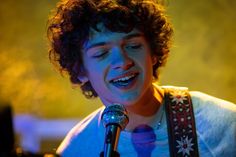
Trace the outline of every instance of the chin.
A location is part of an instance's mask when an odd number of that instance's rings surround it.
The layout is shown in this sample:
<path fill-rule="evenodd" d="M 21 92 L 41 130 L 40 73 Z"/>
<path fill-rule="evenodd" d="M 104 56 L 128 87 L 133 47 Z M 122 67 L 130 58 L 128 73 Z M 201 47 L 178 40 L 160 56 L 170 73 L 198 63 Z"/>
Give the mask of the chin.
<path fill-rule="evenodd" d="M 121 104 L 125 106 L 126 107 L 131 107 L 138 103 L 138 99 L 131 99 L 133 100 L 128 99 L 130 100 L 125 100 L 119 101 L 119 104 Z"/>
<path fill-rule="evenodd" d="M 100 97 L 101 100 L 105 106 L 109 106 L 111 104 L 120 104 L 125 106 L 126 107 L 130 107 L 134 106 L 139 102 L 141 98 L 140 93 L 139 95 L 137 91 L 136 93 L 129 94 L 121 95 L 123 94 L 119 95 L 111 95 L 108 97 Z M 114 98 L 112 99 L 109 98 Z"/>

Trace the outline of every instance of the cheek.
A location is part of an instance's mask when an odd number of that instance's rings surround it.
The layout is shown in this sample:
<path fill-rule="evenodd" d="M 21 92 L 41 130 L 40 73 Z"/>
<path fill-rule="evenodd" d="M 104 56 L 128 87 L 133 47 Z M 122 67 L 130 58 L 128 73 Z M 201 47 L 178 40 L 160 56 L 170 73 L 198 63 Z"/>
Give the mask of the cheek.
<path fill-rule="evenodd" d="M 152 67 L 152 59 L 148 52 L 143 52 L 139 54 L 140 55 L 136 57 L 137 59 L 137 61 L 143 69 L 147 69 L 146 70 Z"/>
<path fill-rule="evenodd" d="M 87 73 L 90 81 L 94 81 L 95 80 L 100 81 L 100 80 L 103 76 L 103 69 L 101 68 L 98 67 L 100 66 L 90 66 L 88 69 Z"/>
<path fill-rule="evenodd" d="M 108 90 L 107 88 L 106 77 L 106 71 L 105 69 L 100 67 L 101 66 L 92 66 L 88 69 L 90 69 L 88 74 L 88 78 L 93 88 L 99 96 L 99 97 L 103 97 L 104 94 L 105 96 Z"/>
<path fill-rule="evenodd" d="M 87 74 L 88 77 L 91 83 L 95 82 L 97 84 L 96 82 L 100 82 L 104 81 L 106 76 L 107 66 L 106 66 L 103 64 L 97 62 L 95 63 L 88 63 L 88 62 L 84 65 L 86 66 Z"/>
<path fill-rule="evenodd" d="M 85 55 L 83 59 L 84 63 L 84 66 L 86 70 L 87 74 L 87 75 L 91 75 L 91 76 L 95 74 L 97 71 L 102 69 L 102 68 L 98 62 L 94 62 L 96 61 L 86 56 Z"/>
<path fill-rule="evenodd" d="M 149 82 L 152 77 L 153 70 L 152 59 L 150 55 L 146 54 L 147 55 L 143 55 L 142 58 L 141 58 L 139 63 L 144 75 L 144 79 L 147 79 Z"/>

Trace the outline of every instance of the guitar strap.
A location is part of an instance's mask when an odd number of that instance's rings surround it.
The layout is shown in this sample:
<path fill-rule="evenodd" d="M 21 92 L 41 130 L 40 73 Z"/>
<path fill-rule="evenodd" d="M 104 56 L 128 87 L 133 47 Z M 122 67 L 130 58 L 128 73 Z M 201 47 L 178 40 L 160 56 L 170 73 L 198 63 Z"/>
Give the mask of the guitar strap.
<path fill-rule="evenodd" d="M 173 157 L 197 157 L 199 156 L 198 149 L 197 138 L 193 108 L 190 95 L 187 88 L 165 88 L 165 103 L 166 115 L 168 130 L 169 146 L 170 156 Z"/>

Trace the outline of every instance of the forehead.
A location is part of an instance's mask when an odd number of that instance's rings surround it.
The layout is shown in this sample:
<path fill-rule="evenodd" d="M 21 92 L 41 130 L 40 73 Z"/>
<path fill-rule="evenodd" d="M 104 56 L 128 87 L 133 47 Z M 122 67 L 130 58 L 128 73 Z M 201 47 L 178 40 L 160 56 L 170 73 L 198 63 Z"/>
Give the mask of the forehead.
<path fill-rule="evenodd" d="M 105 26 L 99 25 L 98 28 L 101 31 L 97 31 L 91 28 L 90 31 L 88 40 L 85 43 L 83 47 L 84 49 L 88 49 L 91 45 L 96 45 L 98 43 L 107 43 L 118 42 L 122 40 L 126 40 L 132 38 L 132 37 L 143 36 L 143 33 L 137 29 L 134 29 L 127 33 L 121 32 L 113 32 L 104 27 Z"/>

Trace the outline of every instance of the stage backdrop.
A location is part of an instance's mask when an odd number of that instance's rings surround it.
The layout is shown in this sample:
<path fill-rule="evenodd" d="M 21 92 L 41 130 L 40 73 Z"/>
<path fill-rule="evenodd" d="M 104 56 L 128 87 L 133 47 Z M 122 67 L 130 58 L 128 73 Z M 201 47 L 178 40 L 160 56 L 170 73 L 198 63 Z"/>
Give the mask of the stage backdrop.
<path fill-rule="evenodd" d="M 102 104 L 97 100 L 86 100 L 81 93 L 79 89 L 73 89 L 67 77 L 60 76 L 49 62 L 47 51 L 46 24 L 49 12 L 56 4 L 57 0 L 23 0 L 19 1 L 13 0 L 1 1 L 0 12 L 0 101 L 11 103 L 14 108 L 14 112 L 18 114 L 28 113 L 43 118 L 82 118 Z M 235 73 L 236 43 L 236 14 L 235 10 L 236 6 L 236 1 L 230 0 L 197 0 L 193 1 L 185 0 L 169 0 L 167 3 L 167 10 L 175 29 L 174 43 L 167 66 L 161 70 L 160 84 L 165 85 L 187 86 L 192 90 L 198 90 L 231 101 L 236 102 L 236 78 Z"/>

